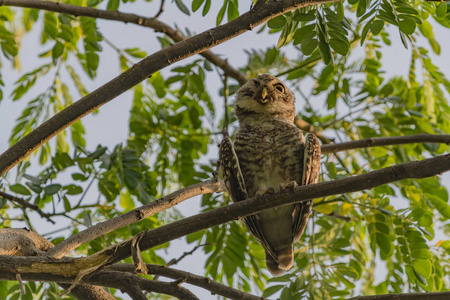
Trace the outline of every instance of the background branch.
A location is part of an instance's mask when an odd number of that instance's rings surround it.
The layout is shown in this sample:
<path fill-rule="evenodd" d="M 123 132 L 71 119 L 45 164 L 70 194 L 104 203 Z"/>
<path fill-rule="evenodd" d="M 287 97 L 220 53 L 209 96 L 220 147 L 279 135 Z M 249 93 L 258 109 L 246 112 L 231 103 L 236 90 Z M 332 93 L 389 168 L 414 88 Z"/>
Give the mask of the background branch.
<path fill-rule="evenodd" d="M 4 192 L 0 191 L 0 196 L 6 199 L 16 203 L 23 207 L 24 208 L 29 208 L 35 211 L 42 217 L 46 219 L 53 224 L 55 224 L 55 222 L 50 218 L 52 214 L 45 213 L 36 205 L 32 204 L 21 198 L 8 194 Z"/>

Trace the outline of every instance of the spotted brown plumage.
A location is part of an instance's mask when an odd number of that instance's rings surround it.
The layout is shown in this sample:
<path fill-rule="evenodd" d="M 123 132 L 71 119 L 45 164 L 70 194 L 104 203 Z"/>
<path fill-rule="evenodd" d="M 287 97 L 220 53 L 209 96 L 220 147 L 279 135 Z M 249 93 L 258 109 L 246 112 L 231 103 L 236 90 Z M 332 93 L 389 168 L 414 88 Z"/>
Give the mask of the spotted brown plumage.
<path fill-rule="evenodd" d="M 237 92 L 235 111 L 240 126 L 235 135 L 234 142 L 226 135 L 220 146 L 220 161 L 225 183 L 233 201 L 240 201 L 260 195 L 270 191 L 293 187 L 297 184 L 312 184 L 318 181 L 320 165 L 320 146 L 317 138 L 312 134 L 308 134 L 305 139 L 302 132 L 293 123 L 295 115 L 294 94 L 279 80 L 273 76 L 265 74 L 249 80 Z M 266 264 L 269 271 L 276 276 L 280 275 L 291 268 L 294 261 L 293 244 L 301 237 L 312 209 L 312 201 L 297 204 L 284 206 L 264 211 L 255 215 L 244 218 L 244 222 L 257 241 L 262 245 L 266 253 Z"/>

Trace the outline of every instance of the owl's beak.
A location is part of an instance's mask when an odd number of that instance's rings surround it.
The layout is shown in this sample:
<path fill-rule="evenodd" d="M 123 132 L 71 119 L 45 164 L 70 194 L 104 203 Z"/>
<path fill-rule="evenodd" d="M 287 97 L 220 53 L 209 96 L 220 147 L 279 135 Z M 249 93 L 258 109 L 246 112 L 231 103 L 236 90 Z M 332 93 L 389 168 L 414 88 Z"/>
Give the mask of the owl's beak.
<path fill-rule="evenodd" d="M 264 104 L 268 103 L 270 100 L 271 99 L 266 96 L 268 96 L 268 92 L 267 87 L 263 87 L 262 89 L 261 98 L 261 103 Z"/>

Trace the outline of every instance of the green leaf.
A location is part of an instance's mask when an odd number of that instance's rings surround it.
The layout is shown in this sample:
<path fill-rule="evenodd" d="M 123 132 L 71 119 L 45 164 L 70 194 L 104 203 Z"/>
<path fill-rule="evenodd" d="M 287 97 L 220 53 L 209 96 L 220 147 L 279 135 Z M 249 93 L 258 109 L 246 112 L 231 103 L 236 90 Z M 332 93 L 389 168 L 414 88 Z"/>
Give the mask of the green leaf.
<path fill-rule="evenodd" d="M 301 45 L 301 49 L 304 55 L 311 55 L 318 46 L 318 44 L 317 39 L 305 39 L 307 40 L 303 40 Z"/>
<path fill-rule="evenodd" d="M 280 29 L 284 27 L 286 23 L 286 19 L 284 15 L 280 15 L 272 19 L 267 22 L 268 27 L 272 29 Z"/>
<path fill-rule="evenodd" d="M 79 194 L 83 192 L 83 189 L 79 186 L 71 184 L 71 185 L 64 186 L 63 189 L 64 190 L 66 191 L 66 194 L 71 195 L 75 195 Z"/>
<path fill-rule="evenodd" d="M 318 44 L 320 53 L 322 58 L 325 65 L 329 65 L 332 61 L 332 56 L 330 48 L 330 46 L 326 41 L 326 40 L 320 32 L 319 37 L 319 42 Z"/>
<path fill-rule="evenodd" d="M 198 10 L 201 6 L 205 0 L 193 0 L 192 5 L 192 11 L 194 12 Z"/>
<path fill-rule="evenodd" d="M 52 57 L 54 60 L 61 56 L 62 55 L 64 50 L 64 46 L 61 42 L 57 42 L 54 47 L 52 51 Z"/>
<path fill-rule="evenodd" d="M 268 297 L 274 294 L 286 286 L 282 285 L 273 285 L 275 286 L 271 286 L 265 289 L 262 296 L 263 298 Z"/>
<path fill-rule="evenodd" d="M 447 3 L 444 1 L 439 4 L 436 9 L 436 13 L 437 17 L 442 18 L 444 18 L 446 16 L 447 10 Z"/>
<path fill-rule="evenodd" d="M 190 11 L 189 10 L 185 5 L 182 0 L 175 0 L 175 2 L 178 7 L 181 11 L 187 15 L 190 15 Z"/>
<path fill-rule="evenodd" d="M 340 22 L 344 20 L 344 9 L 343 2 L 338 2 L 337 5 L 336 9 L 338 21 L 340 21 Z"/>
<path fill-rule="evenodd" d="M 305 40 L 314 38 L 317 34 L 316 29 L 316 25 L 314 24 L 309 25 L 303 26 L 297 29 L 293 36 L 294 40 L 294 45 L 296 45 L 303 42 Z"/>
<path fill-rule="evenodd" d="M 14 184 L 9 187 L 11 191 L 12 191 L 18 194 L 25 195 L 31 195 L 31 193 L 26 187 L 21 184 Z"/>
<path fill-rule="evenodd" d="M 399 20 L 399 28 L 403 33 L 408 34 L 413 34 L 416 28 L 416 23 L 414 20 L 410 19 Z"/>
<path fill-rule="evenodd" d="M 374 35 L 378 35 L 380 33 L 384 26 L 384 21 L 380 20 L 375 20 L 370 26 L 370 30 Z"/>
<path fill-rule="evenodd" d="M 379 233 L 375 235 L 375 239 L 378 246 L 381 250 L 383 252 L 387 255 L 391 253 L 392 248 L 392 244 L 388 236 L 384 234 L 380 233 Z"/>
<path fill-rule="evenodd" d="M 427 199 L 432 203 L 442 216 L 446 218 L 446 219 L 450 219 L 450 206 L 444 201 L 440 199 L 440 198 L 433 195 L 427 194 Z"/>
<path fill-rule="evenodd" d="M 239 15 L 238 7 L 236 2 L 232 0 L 230 0 L 229 5 L 228 3 L 227 15 L 228 21 L 230 21 L 235 19 L 240 16 Z"/>
<path fill-rule="evenodd" d="M 120 0 L 109 0 L 107 7 L 107 10 L 117 11 L 119 7 L 120 3 Z"/>
<path fill-rule="evenodd" d="M 209 12 L 211 5 L 211 0 L 206 0 L 206 2 L 202 12 L 203 17 L 204 16 Z"/>
<path fill-rule="evenodd" d="M 224 2 L 224 3 L 220 10 L 219 11 L 218 15 L 217 16 L 216 23 L 217 27 L 222 21 L 227 7 L 227 2 Z"/>
<path fill-rule="evenodd" d="M 429 278 L 431 276 L 432 266 L 430 261 L 426 259 L 414 259 L 413 262 L 413 267 L 414 271 L 425 278 Z"/>
<path fill-rule="evenodd" d="M 62 186 L 59 184 L 51 184 L 45 187 L 44 186 L 44 190 L 45 194 L 50 195 L 56 194 L 60 189 L 61 191 Z"/>
<path fill-rule="evenodd" d="M 411 251 L 411 257 L 414 259 L 421 259 L 430 260 L 432 257 L 432 255 L 428 249 L 415 249 Z"/>
<path fill-rule="evenodd" d="M 330 44 L 331 48 L 337 52 L 339 54 L 344 56 L 348 54 L 349 48 L 350 46 L 348 42 L 341 39 L 330 39 Z"/>
<path fill-rule="evenodd" d="M 307 22 L 315 20 L 315 14 L 311 13 L 305 14 L 307 13 L 297 13 L 293 18 L 294 21 L 303 22 Z"/>
<path fill-rule="evenodd" d="M 65 195 L 63 198 L 63 199 L 65 211 L 67 212 L 71 211 L 71 206 L 69 201 Z"/>

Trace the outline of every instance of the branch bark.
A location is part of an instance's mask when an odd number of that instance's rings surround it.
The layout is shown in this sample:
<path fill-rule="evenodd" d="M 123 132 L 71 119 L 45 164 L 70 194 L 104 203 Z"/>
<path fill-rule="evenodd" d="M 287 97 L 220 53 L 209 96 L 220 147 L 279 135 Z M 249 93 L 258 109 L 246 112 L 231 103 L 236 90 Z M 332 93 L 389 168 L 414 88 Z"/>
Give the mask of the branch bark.
<path fill-rule="evenodd" d="M 355 149 L 370 147 L 383 146 L 404 144 L 417 143 L 442 143 L 450 145 L 450 135 L 443 135 L 421 134 L 416 135 L 411 135 L 391 137 L 369 138 L 347 142 L 342 143 L 322 145 L 322 153 L 324 154 L 350 150 Z"/>
<path fill-rule="evenodd" d="M 158 32 L 164 33 L 176 42 L 185 41 L 185 37 L 178 31 L 172 28 L 163 22 L 156 20 L 162 11 L 162 5 L 159 12 L 154 18 L 150 18 L 128 13 L 122 13 L 118 11 L 112 11 L 96 9 L 91 7 L 84 7 L 56 2 L 36 0 L 0 0 L 0 5 L 28 8 L 40 9 L 50 11 L 78 16 L 83 16 L 101 19 L 119 21 L 126 23 L 130 23 L 145 27 L 151 28 Z M 245 83 L 248 79 L 241 72 L 235 69 L 225 61 L 210 51 L 206 50 L 200 54 L 212 63 L 222 69 L 226 75 L 237 80 L 241 84 Z"/>
<path fill-rule="evenodd" d="M 255 8 L 226 24 L 211 29 L 161 50 L 145 58 L 125 72 L 118 76 L 49 119 L 3 153 L 0 157 L 0 177 L 47 141 L 66 128 L 83 117 L 144 80 L 155 72 L 176 62 L 213 47 L 254 28 L 254 27 L 282 14 L 295 9 L 320 3 L 333 2 L 337 0 L 281 0 L 279 1 L 270 1 L 259 7 Z"/>
<path fill-rule="evenodd" d="M 435 300 L 450 299 L 450 292 L 435 292 L 431 293 L 415 293 L 393 294 L 376 295 L 364 296 L 359 296 L 348 299 L 349 300 L 403 300 L 401 299 L 410 300 Z"/>
<path fill-rule="evenodd" d="M 402 164 L 343 179 L 303 186 L 259 198 L 253 198 L 192 216 L 149 231 L 142 232 L 139 247 L 142 251 L 195 232 L 231 221 L 275 207 L 306 201 L 316 198 L 371 189 L 377 186 L 401 180 L 414 178 L 419 179 L 441 174 L 450 170 L 450 154 Z M 131 256 L 133 238 L 98 252 L 91 256 L 109 257 L 106 265 L 113 264 Z"/>

